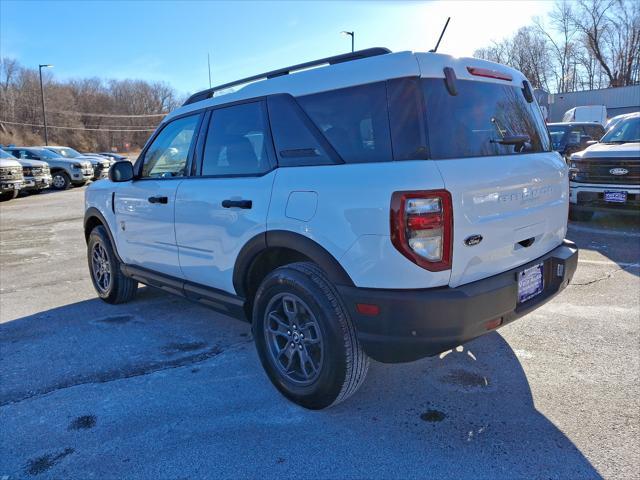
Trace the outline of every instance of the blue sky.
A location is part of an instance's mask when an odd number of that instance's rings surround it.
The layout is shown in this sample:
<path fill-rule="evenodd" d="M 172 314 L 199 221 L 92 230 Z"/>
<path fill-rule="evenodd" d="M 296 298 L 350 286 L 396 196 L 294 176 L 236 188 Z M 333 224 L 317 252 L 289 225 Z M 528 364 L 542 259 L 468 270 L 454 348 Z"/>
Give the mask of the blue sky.
<path fill-rule="evenodd" d="M 549 1 L 507 1 L 357 2 L 295 2 L 131 1 L 26 1 L 0 0 L 0 55 L 18 59 L 23 65 L 35 67 L 40 63 L 54 63 L 53 75 L 61 79 L 77 77 L 130 78 L 166 81 L 183 94 L 208 87 L 207 52 L 211 53 L 213 85 L 288 65 L 350 51 L 350 38 L 339 34 L 343 30 L 355 30 L 357 49 L 384 45 L 393 50 L 427 50 L 433 47 L 448 15 L 452 19 L 439 51 L 459 56 L 471 55 L 474 49 L 487 45 L 492 39 L 500 39 L 529 23 L 534 15 L 542 16 L 554 5 Z"/>

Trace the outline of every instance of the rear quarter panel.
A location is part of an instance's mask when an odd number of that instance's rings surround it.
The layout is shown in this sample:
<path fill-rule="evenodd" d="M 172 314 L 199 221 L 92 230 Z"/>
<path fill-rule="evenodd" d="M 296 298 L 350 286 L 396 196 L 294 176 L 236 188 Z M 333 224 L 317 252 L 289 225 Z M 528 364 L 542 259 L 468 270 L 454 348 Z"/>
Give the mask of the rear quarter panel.
<path fill-rule="evenodd" d="M 390 237 L 390 203 L 393 192 L 408 190 L 426 190 L 443 188 L 443 182 L 434 161 L 418 160 L 344 165 L 278 168 L 267 223 L 267 230 L 286 230 L 304 235 L 322 246 L 342 265 L 356 286 L 370 288 L 423 288 L 446 285 L 449 279 L 449 272 L 430 272 L 416 265 L 401 254 L 393 247 Z M 310 197 L 317 197 L 317 204 L 313 212 L 309 201 Z M 295 204 L 299 201 L 305 202 L 307 206 Z M 309 196 L 297 192 L 313 192 Z M 310 214 L 304 214 L 305 207 Z"/>

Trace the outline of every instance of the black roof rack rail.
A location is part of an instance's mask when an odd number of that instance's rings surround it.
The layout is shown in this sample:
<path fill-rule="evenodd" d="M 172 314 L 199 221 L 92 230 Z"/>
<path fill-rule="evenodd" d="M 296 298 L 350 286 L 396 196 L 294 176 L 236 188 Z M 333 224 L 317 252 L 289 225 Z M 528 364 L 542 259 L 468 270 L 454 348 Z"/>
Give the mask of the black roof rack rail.
<path fill-rule="evenodd" d="M 381 47 L 376 47 L 320 59 L 287 67 L 252 76 L 217 86 L 195 93 L 188 98 L 183 105 L 188 105 L 213 97 L 214 93 L 234 86 L 248 83 L 259 80 L 273 78 L 289 74 L 293 72 L 309 68 L 326 64 L 331 65 L 385 54 L 392 53 L 389 49 Z"/>

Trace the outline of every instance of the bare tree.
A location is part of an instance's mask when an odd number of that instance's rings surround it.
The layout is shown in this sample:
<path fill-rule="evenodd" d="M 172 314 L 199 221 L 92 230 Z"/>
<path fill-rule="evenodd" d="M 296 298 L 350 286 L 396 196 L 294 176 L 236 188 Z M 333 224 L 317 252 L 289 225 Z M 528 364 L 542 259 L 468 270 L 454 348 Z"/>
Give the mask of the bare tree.
<path fill-rule="evenodd" d="M 619 86 L 630 85 L 638 81 L 637 75 L 640 61 L 640 8 L 636 2 L 617 0 L 579 0 L 577 9 L 572 18 L 573 23 L 581 33 L 585 47 L 600 65 L 608 79 L 609 86 Z"/>
<path fill-rule="evenodd" d="M 476 50 L 473 56 L 496 62 L 509 65 L 523 72 L 526 77 L 531 81 L 534 87 L 548 89 L 548 79 L 550 71 L 547 52 L 548 46 L 546 38 L 536 29 L 530 26 L 526 26 L 519 29 L 512 38 L 505 39 L 500 42 L 494 42 L 492 46 Z"/>

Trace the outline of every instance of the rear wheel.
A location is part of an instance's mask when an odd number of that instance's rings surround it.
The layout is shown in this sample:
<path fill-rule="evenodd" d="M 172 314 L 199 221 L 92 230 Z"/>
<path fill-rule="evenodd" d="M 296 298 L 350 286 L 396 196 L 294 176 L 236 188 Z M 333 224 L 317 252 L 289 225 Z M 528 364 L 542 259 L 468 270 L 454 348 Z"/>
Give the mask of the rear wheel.
<path fill-rule="evenodd" d="M 68 190 L 71 186 L 71 181 L 69 175 L 64 172 L 56 172 L 52 174 L 52 187 L 57 190 Z"/>
<path fill-rule="evenodd" d="M 594 215 L 593 211 L 578 210 L 570 209 L 569 215 L 569 219 L 573 221 L 586 221 L 584 222 L 591 220 Z"/>
<path fill-rule="evenodd" d="M 301 406 L 312 409 L 321 409 L 337 404 L 355 393 L 362 383 L 368 370 L 369 360 L 359 344 L 353 324 L 336 291 L 324 274 L 314 263 L 300 262 L 276 269 L 265 278 L 256 294 L 253 312 L 253 322 L 256 346 L 263 366 L 272 383 L 284 396 Z"/>
<path fill-rule="evenodd" d="M 95 227 L 90 234 L 87 248 L 88 264 L 93 284 L 96 291 L 101 299 L 108 303 L 117 304 L 127 302 L 134 298 L 137 290 L 137 282 L 125 276 L 120 269 L 120 263 L 115 254 L 108 235 L 104 226 L 100 225 Z"/>

